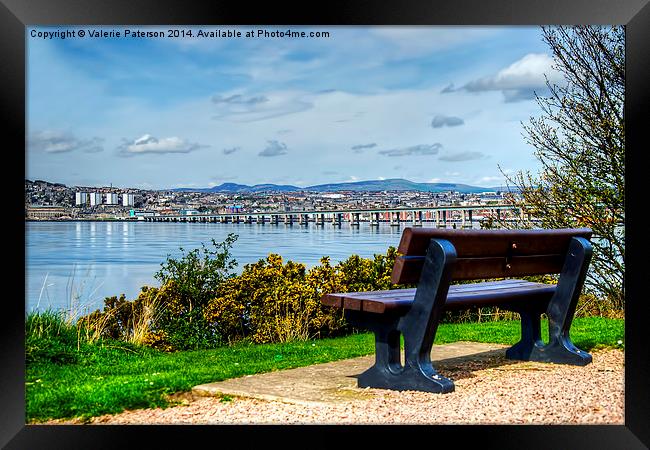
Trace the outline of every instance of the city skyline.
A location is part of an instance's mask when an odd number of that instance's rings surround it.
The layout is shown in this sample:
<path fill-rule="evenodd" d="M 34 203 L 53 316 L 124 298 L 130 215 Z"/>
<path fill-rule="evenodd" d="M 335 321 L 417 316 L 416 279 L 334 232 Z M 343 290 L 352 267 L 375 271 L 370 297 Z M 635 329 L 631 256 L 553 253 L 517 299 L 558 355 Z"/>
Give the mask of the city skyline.
<path fill-rule="evenodd" d="M 540 113 L 532 93 L 545 94 L 545 74 L 552 81 L 560 81 L 551 67 L 552 60 L 537 27 L 290 27 L 264 27 L 268 30 L 329 32 L 329 38 L 87 38 L 45 39 L 29 35 L 48 30 L 123 30 L 130 27 L 43 27 L 28 29 L 27 138 L 26 178 L 48 180 L 69 185 L 130 187 L 143 189 L 206 188 L 228 182 L 251 185 L 269 183 L 303 187 L 318 184 L 402 178 L 417 182 L 452 182 L 485 187 L 505 184 L 500 168 L 507 174 L 539 168 L 531 147 L 523 141 L 521 123 Z M 179 30 L 206 31 L 259 29 L 255 27 L 174 27 Z M 170 27 L 131 27 L 130 29 L 167 31 Z"/>

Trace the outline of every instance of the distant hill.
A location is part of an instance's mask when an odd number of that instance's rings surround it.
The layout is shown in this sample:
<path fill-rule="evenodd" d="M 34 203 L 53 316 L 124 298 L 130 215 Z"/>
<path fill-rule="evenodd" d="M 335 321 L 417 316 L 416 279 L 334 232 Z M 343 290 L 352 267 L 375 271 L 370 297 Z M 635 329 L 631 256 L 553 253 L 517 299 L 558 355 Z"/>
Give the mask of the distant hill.
<path fill-rule="evenodd" d="M 25 179 L 25 183 L 29 185 L 32 184 L 44 184 L 48 186 L 64 187 L 68 187 L 67 186 L 61 183 L 50 182 L 43 180 L 37 179 L 33 181 L 29 180 L 30 179 Z"/>
<path fill-rule="evenodd" d="M 305 187 L 299 187 L 291 185 L 260 184 L 251 186 L 233 183 L 226 183 L 210 188 L 179 188 L 171 190 L 178 192 L 219 192 L 242 193 L 267 192 L 271 191 L 280 192 L 302 191 L 321 192 L 353 191 L 357 192 L 388 191 L 405 191 L 438 192 L 456 191 L 462 193 L 475 193 L 497 191 L 507 191 L 508 187 L 480 187 L 463 184 L 449 183 L 418 183 L 403 179 L 389 179 L 385 180 L 375 180 L 352 182 L 323 184 Z"/>
<path fill-rule="evenodd" d="M 262 184 L 252 186 L 233 183 L 223 183 L 223 184 L 209 188 L 183 188 L 171 189 L 175 192 L 202 192 L 206 193 L 213 192 L 244 193 L 271 191 L 276 191 L 287 192 L 304 190 L 305 189 L 296 186 L 288 185 Z"/>

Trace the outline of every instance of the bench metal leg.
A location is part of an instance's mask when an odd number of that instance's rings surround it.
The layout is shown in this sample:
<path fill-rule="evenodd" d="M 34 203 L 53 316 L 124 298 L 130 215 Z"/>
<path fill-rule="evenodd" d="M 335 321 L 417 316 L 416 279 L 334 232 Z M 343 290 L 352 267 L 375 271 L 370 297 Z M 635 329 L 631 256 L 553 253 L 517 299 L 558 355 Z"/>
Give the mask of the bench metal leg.
<path fill-rule="evenodd" d="M 541 336 L 541 313 L 536 311 L 523 311 L 518 311 L 521 318 L 521 340 L 510 348 L 506 350 L 506 356 L 508 359 L 521 360 L 530 360 L 532 355 L 536 349 L 544 346 Z"/>
<path fill-rule="evenodd" d="M 403 369 L 400 358 L 400 334 L 396 327 L 400 317 L 388 315 L 380 315 L 351 310 L 345 310 L 346 318 L 353 326 L 371 330 L 375 336 L 375 364 L 358 377 L 358 387 L 390 388 L 392 379 L 400 375 Z"/>
<path fill-rule="evenodd" d="M 549 319 L 549 344 L 543 344 L 539 335 L 539 316 L 535 317 L 527 311 L 520 311 L 522 319 L 522 340 L 506 352 L 507 358 L 585 366 L 592 361 L 592 356 L 588 353 L 577 348 L 570 339 L 569 331 L 573 318 L 578 299 L 584 284 L 587 270 L 592 254 L 592 247 L 588 240 L 575 236 L 571 241 L 568 252 L 560 277 L 555 294 L 550 301 L 546 312 Z"/>
<path fill-rule="evenodd" d="M 367 387 L 396 390 L 413 390 L 440 393 L 452 392 L 454 388 L 453 382 L 437 373 L 428 358 L 421 361 L 412 362 L 402 367 L 400 356 L 400 333 L 397 327 L 398 318 L 378 318 L 376 314 L 353 311 L 346 311 L 347 318 L 352 325 L 372 330 L 375 335 L 375 364 L 358 376 L 358 387 L 363 388 Z"/>
<path fill-rule="evenodd" d="M 449 241 L 433 239 L 430 244 L 412 307 L 404 317 L 396 317 L 349 311 L 348 317 L 354 325 L 370 329 L 375 333 L 376 347 L 376 360 L 375 365 L 359 376 L 358 387 L 370 387 L 397 390 L 412 390 L 436 393 L 446 393 L 454 391 L 454 383 L 449 379 L 439 374 L 434 368 L 430 359 L 432 347 L 439 321 L 443 311 L 451 276 L 451 271 L 456 255 L 453 245 Z M 399 341 L 400 332 L 404 336 L 405 350 L 405 365 L 401 367 Z"/>
<path fill-rule="evenodd" d="M 436 371 L 431 362 L 431 351 L 438 325 L 443 312 L 450 282 L 452 268 L 456 258 L 456 251 L 452 244 L 448 241 L 440 239 L 432 239 L 428 248 L 413 304 L 408 313 L 400 320 L 399 329 L 404 336 L 405 348 L 405 366 L 399 378 L 393 381 L 392 389 L 403 390 L 414 390 L 438 393 L 447 393 L 455 390 L 453 381 L 441 375 Z"/>

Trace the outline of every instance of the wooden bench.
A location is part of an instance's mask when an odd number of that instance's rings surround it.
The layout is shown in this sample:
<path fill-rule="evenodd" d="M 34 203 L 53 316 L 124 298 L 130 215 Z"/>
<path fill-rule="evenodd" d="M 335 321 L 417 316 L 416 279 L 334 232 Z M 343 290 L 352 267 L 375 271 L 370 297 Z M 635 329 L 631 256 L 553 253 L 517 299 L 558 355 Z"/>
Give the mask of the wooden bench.
<path fill-rule="evenodd" d="M 373 331 L 375 335 L 375 364 L 358 377 L 358 386 L 402 390 L 414 390 L 440 393 L 453 392 L 454 383 L 436 372 L 431 362 L 430 355 L 438 324 L 445 310 L 495 306 L 519 313 L 521 320 L 521 340 L 506 351 L 506 358 L 578 365 L 591 363 L 591 355 L 575 347 L 569 336 L 570 327 L 592 254 L 591 229 L 517 230 L 458 230 L 415 228 L 404 228 L 391 278 L 393 284 L 417 284 L 417 288 L 367 292 L 324 294 L 321 299 L 324 305 L 343 308 L 345 316 L 352 325 Z M 536 283 L 514 278 L 524 276 L 560 273 L 558 284 Z M 549 320 L 549 343 L 545 345 L 541 338 L 541 313 L 546 313 Z M 501 281 L 449 285 L 454 280 L 476 280 L 489 278 L 507 278 Z M 405 365 L 400 360 L 400 335 L 404 337 Z"/>

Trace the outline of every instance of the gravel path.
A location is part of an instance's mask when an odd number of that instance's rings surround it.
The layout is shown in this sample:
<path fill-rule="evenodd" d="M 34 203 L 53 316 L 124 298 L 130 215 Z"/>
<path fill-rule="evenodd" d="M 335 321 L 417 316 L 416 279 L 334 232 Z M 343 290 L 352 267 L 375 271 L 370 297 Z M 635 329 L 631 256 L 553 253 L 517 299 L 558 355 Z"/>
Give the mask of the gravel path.
<path fill-rule="evenodd" d="M 476 363 L 470 361 L 452 370 L 439 370 L 443 374 L 455 380 L 456 392 L 443 395 L 409 391 L 373 390 L 378 394 L 375 398 L 307 407 L 295 404 L 240 398 L 224 401 L 211 397 L 197 397 L 187 394 L 181 405 L 162 409 L 145 409 L 98 417 L 91 420 L 90 424 L 613 424 L 624 425 L 624 353 L 620 350 L 592 351 L 593 363 L 585 367 L 506 361 L 497 356 L 492 361 Z M 67 424 L 80 423 L 74 421 L 50 421 L 49 424 Z"/>

